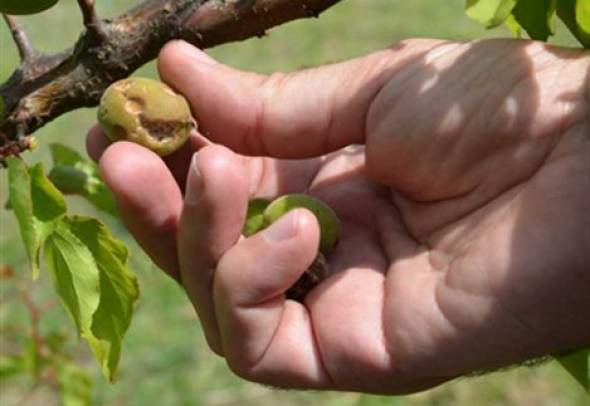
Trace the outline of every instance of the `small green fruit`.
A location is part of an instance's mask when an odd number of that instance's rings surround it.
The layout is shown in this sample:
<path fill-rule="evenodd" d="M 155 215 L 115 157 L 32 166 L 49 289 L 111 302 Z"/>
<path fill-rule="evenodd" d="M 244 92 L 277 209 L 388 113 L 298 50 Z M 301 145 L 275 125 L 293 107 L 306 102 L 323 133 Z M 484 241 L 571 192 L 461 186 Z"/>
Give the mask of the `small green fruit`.
<path fill-rule="evenodd" d="M 62 193 L 69 194 L 84 194 L 88 187 L 89 177 L 85 172 L 72 166 L 58 165 L 53 167 L 49 174 L 49 178 L 52 182 Z"/>
<path fill-rule="evenodd" d="M 270 203 L 267 199 L 257 198 L 249 201 L 247 213 L 246 220 L 242 233 L 245 237 L 249 237 L 265 227 L 264 211 Z"/>
<path fill-rule="evenodd" d="M 170 87 L 158 81 L 144 78 L 129 78 L 114 83 L 106 90 L 101 99 L 98 111 L 98 120 L 104 132 L 112 141 L 123 140 L 134 142 L 148 148 L 161 156 L 169 155 L 181 147 L 187 140 L 192 129 L 196 128 L 196 123 L 191 114 L 190 106 L 184 97 L 174 92 Z"/>
<path fill-rule="evenodd" d="M 320 244 L 319 248 L 322 253 L 327 254 L 332 251 L 337 241 L 339 232 L 340 224 L 337 216 L 333 210 L 327 205 L 321 201 L 311 196 L 303 194 L 289 194 L 278 198 L 270 203 L 264 211 L 264 220 L 267 225 L 271 224 L 285 214 L 290 211 L 297 208 L 305 208 L 311 211 L 316 217 L 320 226 L 321 235 L 320 236 Z"/>
<path fill-rule="evenodd" d="M 22 15 L 35 14 L 50 8 L 56 4 L 59 0 L 0 0 L 0 13 L 12 15 Z"/>

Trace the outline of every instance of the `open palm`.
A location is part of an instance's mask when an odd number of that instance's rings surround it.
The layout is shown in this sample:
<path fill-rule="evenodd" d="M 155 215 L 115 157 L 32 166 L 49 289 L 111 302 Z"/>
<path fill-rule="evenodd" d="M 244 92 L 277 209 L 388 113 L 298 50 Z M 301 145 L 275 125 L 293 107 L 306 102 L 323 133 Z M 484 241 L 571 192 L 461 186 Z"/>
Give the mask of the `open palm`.
<path fill-rule="evenodd" d="M 458 44 L 422 41 L 409 43 L 354 61 L 299 74 L 262 79 L 209 62 L 202 64 L 180 55 L 178 44 L 165 49 L 160 66 L 164 78 L 189 97 L 207 137 L 244 153 L 298 158 L 336 151 L 318 158 L 289 161 L 243 157 L 215 144 L 201 149 L 188 169 L 192 152 L 200 148 L 197 139 L 167 163 L 147 151 L 125 142 L 114 145 L 102 155 L 101 165 L 131 231 L 154 260 L 183 283 L 198 312 L 210 345 L 237 373 L 249 379 L 285 387 L 331 388 L 386 393 L 413 392 L 477 369 L 492 368 L 554 351 L 589 344 L 586 310 L 590 308 L 588 234 L 590 228 L 587 79 L 579 74 L 590 66 L 587 56 L 526 42 L 504 41 Z M 343 223 L 340 242 L 329 258 L 331 275 L 300 303 L 284 299 L 284 292 L 310 264 L 316 253 L 319 229 L 308 211 L 294 211 L 265 231 L 247 239 L 239 238 L 248 200 L 254 196 L 271 197 L 301 191 L 316 195 L 333 206 Z M 322 83 L 322 93 L 304 93 L 300 88 Z M 489 66 L 499 62 L 500 80 Z M 180 191 L 188 171 L 184 201 Z M 233 89 L 230 97 L 218 89 Z"/>

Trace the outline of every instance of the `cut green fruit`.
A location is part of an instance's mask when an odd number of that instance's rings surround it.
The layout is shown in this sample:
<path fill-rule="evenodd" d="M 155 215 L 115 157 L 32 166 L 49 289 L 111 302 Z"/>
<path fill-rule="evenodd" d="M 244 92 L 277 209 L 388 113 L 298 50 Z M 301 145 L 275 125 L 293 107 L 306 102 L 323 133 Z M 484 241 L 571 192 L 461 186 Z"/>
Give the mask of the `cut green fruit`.
<path fill-rule="evenodd" d="M 114 141 L 124 140 L 134 142 L 148 148 L 162 157 L 168 155 L 179 149 L 187 140 L 192 130 L 196 127 L 196 123 L 191 114 L 190 106 L 184 97 L 174 92 L 170 87 L 158 81 L 144 78 L 129 78 L 114 83 L 106 90 L 101 99 L 98 111 L 98 120 L 107 137 Z"/>
<path fill-rule="evenodd" d="M 294 209 L 301 208 L 305 208 L 311 211 L 317 218 L 321 230 L 319 250 L 323 253 L 327 254 L 332 251 L 337 241 L 339 232 L 340 224 L 337 216 L 333 210 L 327 205 L 321 201 L 311 196 L 303 194 L 289 194 L 278 198 L 269 204 L 264 211 L 264 220 L 267 225 L 271 224 L 288 212 Z"/>
<path fill-rule="evenodd" d="M 265 227 L 264 215 L 264 211 L 270 203 L 267 199 L 257 198 L 249 201 L 246 221 L 242 233 L 244 236 L 248 237 L 254 234 Z"/>
<path fill-rule="evenodd" d="M 12 15 L 22 15 L 35 14 L 50 8 L 56 4 L 59 0 L 0 0 L 0 13 Z"/>

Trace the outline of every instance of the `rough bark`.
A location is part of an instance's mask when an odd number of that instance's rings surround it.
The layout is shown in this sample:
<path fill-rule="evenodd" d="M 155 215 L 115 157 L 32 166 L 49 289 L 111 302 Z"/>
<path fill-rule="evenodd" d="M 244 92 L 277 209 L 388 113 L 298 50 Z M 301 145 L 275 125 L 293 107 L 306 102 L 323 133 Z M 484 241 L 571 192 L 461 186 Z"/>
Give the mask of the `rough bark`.
<path fill-rule="evenodd" d="M 96 106 L 103 92 L 111 83 L 128 76 L 139 67 L 156 57 L 163 44 L 172 39 L 183 39 L 201 48 L 211 47 L 220 44 L 264 35 L 267 29 L 298 18 L 314 17 L 341 0 L 148 0 L 113 20 L 98 20 L 93 15 L 92 0 L 79 0 L 83 13 L 86 29 L 72 48 L 56 55 L 44 55 L 28 50 L 20 66 L 5 83 L 0 86 L 0 96 L 4 99 L 5 109 L 4 119 L 0 118 L 0 160 L 7 155 L 16 154 L 29 146 L 24 137 L 61 115 L 78 108 Z M 22 33 L 14 32 L 15 38 Z"/>

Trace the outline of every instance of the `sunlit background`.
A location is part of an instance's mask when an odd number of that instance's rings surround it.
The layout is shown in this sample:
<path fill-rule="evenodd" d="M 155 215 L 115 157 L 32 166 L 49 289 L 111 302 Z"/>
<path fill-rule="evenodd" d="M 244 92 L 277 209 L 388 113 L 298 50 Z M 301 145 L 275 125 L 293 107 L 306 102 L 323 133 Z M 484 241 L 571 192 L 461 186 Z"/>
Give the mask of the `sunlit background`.
<path fill-rule="evenodd" d="M 114 385 L 106 383 L 85 344 L 77 339 L 73 325 L 59 304 L 47 274 L 34 283 L 29 278 L 25 253 L 12 212 L 0 209 L 0 267 L 10 266 L 38 304 L 46 305 L 40 325 L 43 331 L 53 331 L 66 336 L 67 349 L 94 379 L 93 398 L 96 404 L 107 405 L 387 405 L 581 405 L 583 401 L 581 390 L 567 374 L 552 361 L 535 367 L 519 367 L 474 378 L 463 378 L 424 393 L 402 397 L 383 397 L 354 394 L 283 391 L 245 382 L 230 373 L 223 360 L 213 355 L 207 348 L 193 310 L 181 289 L 148 261 L 119 224 L 103 217 L 120 237 L 128 241 L 132 246 L 131 266 L 139 278 L 143 296 L 125 341 L 118 382 Z M 220 61 L 242 69 L 265 73 L 333 62 L 364 54 L 409 37 L 431 37 L 464 40 L 494 36 L 510 36 L 507 30 L 486 31 L 466 18 L 463 12 L 464 0 L 345 0 L 318 18 L 294 22 L 272 30 L 267 37 L 218 47 L 210 51 Z M 73 44 L 82 28 L 75 0 L 62 0 L 57 7 L 43 14 L 22 19 L 37 48 L 49 52 L 59 51 Z M 95 109 L 84 109 L 65 115 L 37 132 L 41 147 L 33 153 L 26 154 L 26 161 L 50 163 L 47 145 L 51 142 L 65 143 L 84 153 L 85 130 L 94 122 Z M 0 357 L 23 350 L 23 338 L 30 323 L 28 310 L 14 295 L 13 282 L 2 281 L 0 291 Z M 57 392 L 48 386 L 35 387 L 29 377 L 4 379 L 0 376 L 0 402 L 1 406 L 22 405 L 52 405 L 61 403 Z M 0 83 L 5 81 L 18 64 L 17 53 L 6 26 L 0 26 Z M 101 17 L 117 16 L 139 0 L 96 0 Z M 97 215 L 90 206 L 74 198 L 69 203 L 74 212 Z M 558 26 L 560 34 L 552 41 L 564 45 L 576 44 L 564 28 Z M 6 173 L 0 173 L 0 202 L 3 206 L 7 199 Z M 137 75 L 156 77 L 155 65 L 150 62 Z"/>

